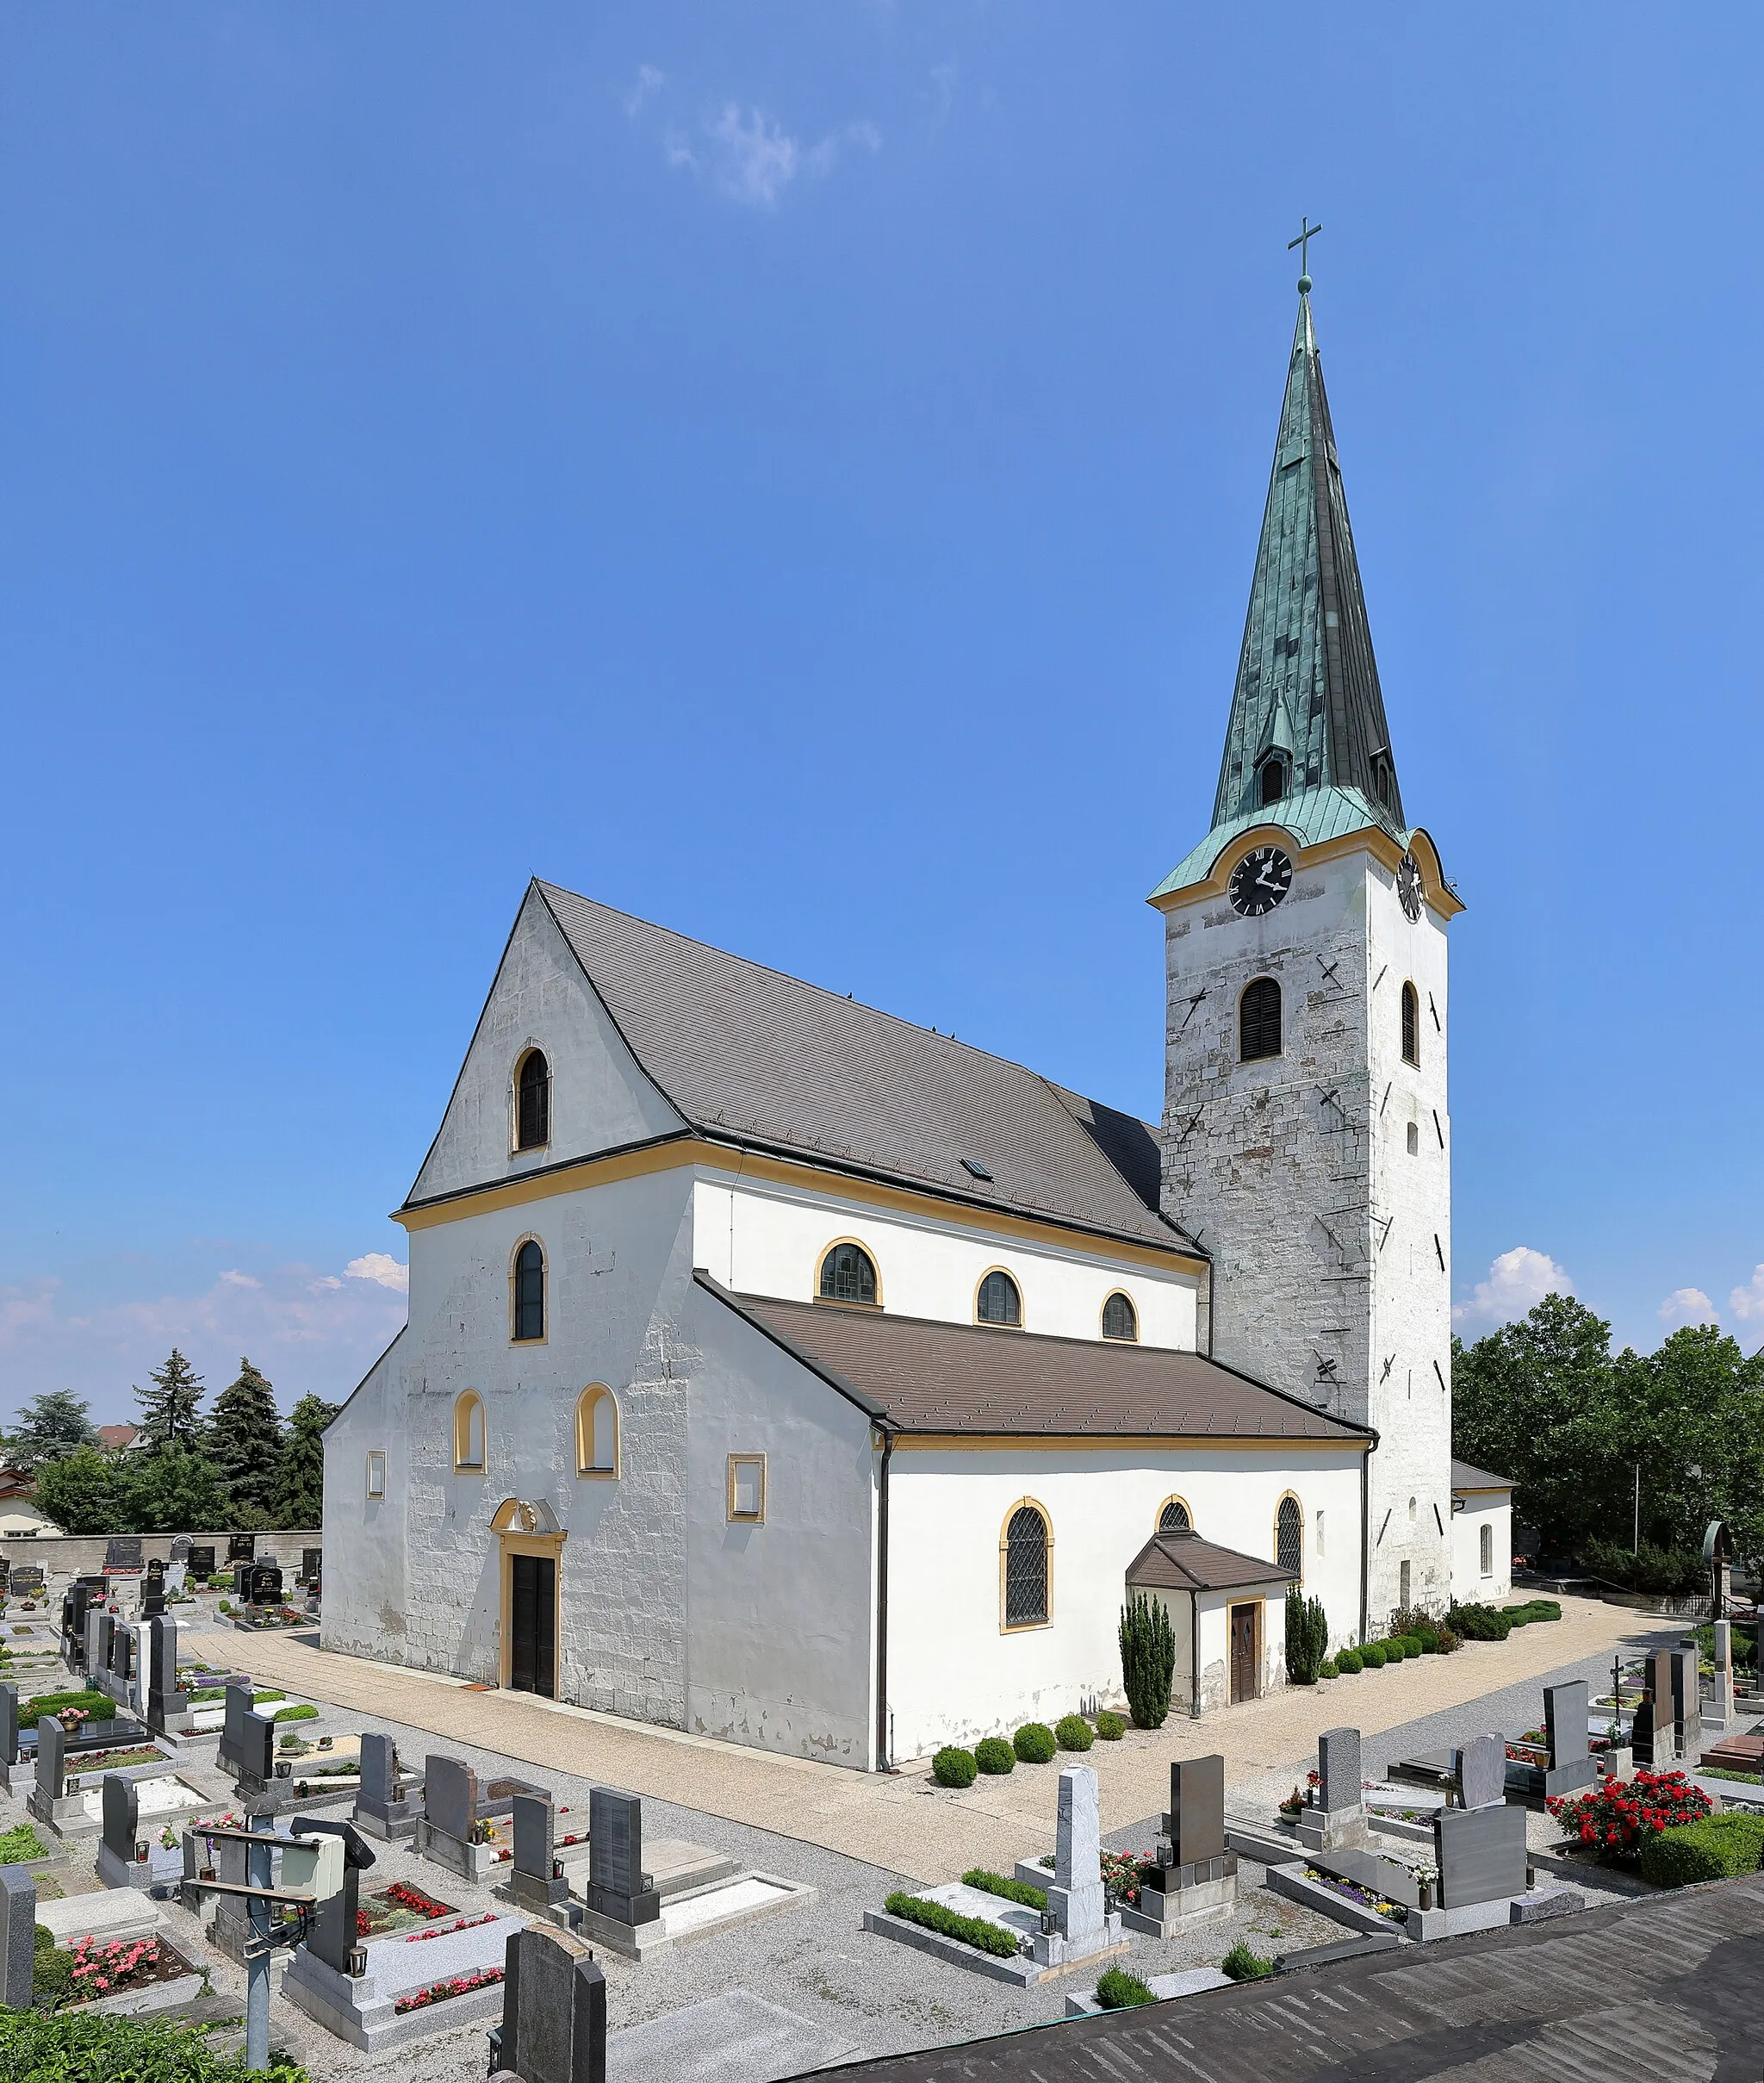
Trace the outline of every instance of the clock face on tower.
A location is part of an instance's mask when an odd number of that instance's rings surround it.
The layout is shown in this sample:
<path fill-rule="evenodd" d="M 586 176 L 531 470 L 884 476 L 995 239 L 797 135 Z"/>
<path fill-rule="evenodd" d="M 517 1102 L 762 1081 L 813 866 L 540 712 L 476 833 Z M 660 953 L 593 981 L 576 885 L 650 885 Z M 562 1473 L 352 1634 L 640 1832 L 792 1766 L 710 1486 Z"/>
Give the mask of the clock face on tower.
<path fill-rule="evenodd" d="M 1423 888 L 1422 879 L 1417 864 L 1411 855 L 1406 853 L 1399 865 L 1396 875 L 1396 887 L 1404 911 L 1412 921 L 1419 920 L 1422 905 Z"/>
<path fill-rule="evenodd" d="M 1240 915 L 1257 918 L 1267 913 L 1281 902 L 1289 889 L 1294 867 L 1289 856 L 1277 846 L 1265 845 L 1253 850 L 1240 861 L 1230 877 L 1227 893 L 1232 907 Z"/>

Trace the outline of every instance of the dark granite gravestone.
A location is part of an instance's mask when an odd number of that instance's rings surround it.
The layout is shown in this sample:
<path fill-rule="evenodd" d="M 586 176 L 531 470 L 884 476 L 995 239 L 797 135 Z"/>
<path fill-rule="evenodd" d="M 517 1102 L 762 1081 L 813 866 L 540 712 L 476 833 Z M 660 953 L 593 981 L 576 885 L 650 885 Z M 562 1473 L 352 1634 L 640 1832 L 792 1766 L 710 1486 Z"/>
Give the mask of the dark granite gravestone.
<path fill-rule="evenodd" d="M 272 1562 L 260 1560 L 254 1563 L 250 1572 L 249 1601 L 256 1606 L 276 1605 L 282 1602 L 283 1594 L 282 1570 Z"/>
<path fill-rule="evenodd" d="M 171 1544 L 170 1560 L 174 1564 L 180 1562 L 189 1564 L 192 1551 L 191 1538 L 187 1534 L 180 1534 L 174 1537 Z"/>
<path fill-rule="evenodd" d="M 321 1899 L 314 1917 L 308 1946 L 315 1957 L 340 1974 L 347 1972 L 348 1955 L 358 1943 L 359 1873 L 376 1865 L 376 1856 L 350 1824 L 315 1818 L 295 1817 L 289 1828 L 293 1837 L 339 1837 L 344 1843 L 343 1886 L 338 1893 Z"/>
<path fill-rule="evenodd" d="M 113 1878 L 116 1868 L 127 1868 L 135 1866 L 139 1827 L 139 1797 L 133 1781 L 118 1773 L 106 1773 L 102 1781 L 102 1824 L 100 1850 L 109 1857 L 100 1857 L 100 1877 L 110 1885 L 130 1885 L 126 1873 Z"/>
<path fill-rule="evenodd" d="M 35 1598 L 42 1596 L 46 1583 L 46 1574 L 43 1565 L 15 1564 L 10 1573 L 10 1593 L 21 1598 Z"/>
<path fill-rule="evenodd" d="M 1499 1734 L 1482 1735 L 1452 1753 L 1461 1807 L 1468 1810 L 1498 1805 L 1505 1801 L 1506 1772 L 1506 1743 Z"/>
<path fill-rule="evenodd" d="M 560 1874 L 554 1878 L 555 1845 L 555 1808 L 547 1797 L 523 1794 L 513 1799 L 513 1863 L 509 1883 L 510 1894 L 519 1908 L 543 1915 L 568 1902 L 568 1881 Z"/>
<path fill-rule="evenodd" d="M 145 1576 L 147 1580 L 158 1580 L 163 1582 L 166 1569 L 165 1562 L 158 1557 L 147 1558 L 145 1566 Z"/>
<path fill-rule="evenodd" d="M 1210 1861 L 1225 1854 L 1224 1810 L 1224 1773 L 1222 1755 L 1173 1762 L 1171 1767 L 1171 1809 L 1163 1819 L 1164 1834 L 1171 1839 L 1175 1868 Z"/>
<path fill-rule="evenodd" d="M 170 1719 L 185 1723 L 190 1713 L 190 1695 L 179 1689 L 177 1670 L 177 1632 L 176 1623 L 162 1616 L 151 1620 L 148 1629 L 148 1666 L 143 1688 L 145 1714 L 149 1725 L 164 1733 Z"/>
<path fill-rule="evenodd" d="M 37 1724 L 37 1743 L 34 1801 L 38 1804 L 44 1820 L 51 1819 L 51 1804 L 65 1797 L 66 1733 L 63 1724 L 54 1715 L 42 1714 Z"/>
<path fill-rule="evenodd" d="M 254 1707 L 254 1692 L 249 1679 L 229 1679 L 226 1684 L 224 1719 L 217 1754 L 217 1764 L 237 1777 L 244 1763 L 245 1725 Z"/>
<path fill-rule="evenodd" d="M 256 1534 L 246 1533 L 234 1533 L 228 1535 L 227 1560 L 229 1565 L 239 1562 L 249 1562 L 255 1558 Z"/>
<path fill-rule="evenodd" d="M 33 1995 L 36 1893 L 34 1876 L 16 1865 L 0 1866 L 0 2003 L 15 2011 L 28 2011 Z"/>
<path fill-rule="evenodd" d="M 603 1972 L 593 1959 L 575 1956 L 543 1931 L 529 1928 L 511 1935 L 506 1946 L 502 2025 L 491 2035 L 493 2070 L 519 2076 L 522 2083 L 606 2083 L 606 1997 Z"/>
<path fill-rule="evenodd" d="M 139 1535 L 112 1536 L 108 1539 L 103 1569 L 106 1576 L 139 1576 L 142 1571 L 144 1564 L 142 1539 Z"/>
<path fill-rule="evenodd" d="M 591 1912 L 627 1927 L 655 1921 L 660 1917 L 660 1895 L 642 1868 L 641 1798 L 618 1790 L 594 1786 L 590 1794 L 590 1874 L 586 1901 Z"/>
<path fill-rule="evenodd" d="M 0 1554 L 0 1597 L 3 1597 L 9 1588 L 10 1576 L 10 1558 Z"/>
<path fill-rule="evenodd" d="M 1339 1728 L 1323 1732 L 1319 1739 L 1320 1806 L 1329 1815 L 1359 1810 L 1363 1805 L 1363 1775 L 1359 1731 L 1352 1728 Z"/>
<path fill-rule="evenodd" d="M 320 1579 L 322 1570 L 322 1550 L 319 1548 L 302 1548 L 301 1555 L 301 1579 L 311 1586 Z"/>
<path fill-rule="evenodd" d="M 473 1826 L 478 1818 L 477 1775 L 473 1769 L 455 1759 L 433 1753 L 425 1759 L 425 1816 L 431 1827 L 463 1844 L 470 1842 Z"/>
<path fill-rule="evenodd" d="M 10 1768 L 19 1763 L 18 1694 L 16 1687 L 8 1682 L 0 1682 L 0 1762 Z"/>
<path fill-rule="evenodd" d="M 419 1804 L 400 1765 L 394 1739 L 382 1734 L 365 1733 L 360 1738 L 361 1784 L 357 1794 L 353 1814 L 357 1827 L 388 1841 L 413 1836 L 419 1813 Z"/>
<path fill-rule="evenodd" d="M 1545 1725 L 1550 1761 L 1544 1789 L 1546 1798 L 1571 1793 L 1597 1782 L 1597 1765 L 1588 1750 L 1589 1687 L 1584 1680 L 1544 1688 Z"/>
<path fill-rule="evenodd" d="M 146 1580 L 144 1583 L 140 1607 L 140 1619 L 149 1620 L 164 1616 L 167 1608 L 163 1579 L 157 1581 Z"/>
<path fill-rule="evenodd" d="M 1434 1820 L 1436 1857 L 1439 1871 L 1439 1902 L 1442 1909 L 1450 1910 L 1525 1893 L 1526 1887 L 1525 1810 L 1521 1805 L 1502 1805 L 1437 1812 Z"/>
<path fill-rule="evenodd" d="M 1689 1767 L 1696 1764 L 1702 1745 L 1699 1653 L 1694 1640 L 1670 1651 L 1673 1715 L 1680 1757 Z"/>
<path fill-rule="evenodd" d="M 203 1583 L 216 1573 L 216 1547 L 211 1544 L 194 1545 L 189 1550 L 189 1573 L 191 1577 Z"/>

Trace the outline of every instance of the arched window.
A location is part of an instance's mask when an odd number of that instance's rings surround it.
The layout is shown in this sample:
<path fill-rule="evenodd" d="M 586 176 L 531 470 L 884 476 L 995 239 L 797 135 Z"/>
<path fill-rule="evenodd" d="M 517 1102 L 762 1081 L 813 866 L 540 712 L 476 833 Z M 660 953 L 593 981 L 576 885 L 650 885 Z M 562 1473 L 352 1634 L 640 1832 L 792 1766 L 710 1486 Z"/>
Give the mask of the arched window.
<path fill-rule="evenodd" d="M 878 1303 L 878 1284 L 874 1264 L 866 1252 L 859 1245 L 848 1241 L 834 1244 L 824 1255 L 820 1269 L 819 1296 L 821 1299 L 874 1307 Z"/>
<path fill-rule="evenodd" d="M 1282 1007 L 1280 986 L 1273 978 L 1263 977 L 1252 981 L 1242 992 L 1239 1007 L 1240 1060 L 1245 1062 L 1278 1056 L 1282 1052 Z"/>
<path fill-rule="evenodd" d="M 1404 981 L 1401 994 L 1401 1053 L 1405 1061 L 1418 1066 L 1419 1063 L 1419 998 L 1413 982 Z"/>
<path fill-rule="evenodd" d="M 594 1384 L 583 1390 L 576 1408 L 576 1464 L 579 1476 L 617 1476 L 619 1469 L 618 1413 L 612 1393 L 603 1385 Z"/>
<path fill-rule="evenodd" d="M 1280 1568 L 1302 1575 L 1302 1510 L 1297 1500 L 1289 1495 L 1281 1500 L 1277 1513 L 1276 1530 L 1276 1561 Z"/>
<path fill-rule="evenodd" d="M 529 1049 L 519 1063 L 516 1081 L 516 1148 L 522 1151 L 546 1147 L 550 1138 L 550 1079 L 548 1061 L 540 1049 Z"/>
<path fill-rule="evenodd" d="M 1158 1532 L 1161 1534 L 1191 1532 L 1192 1528 L 1191 1516 L 1186 1502 L 1180 1497 L 1172 1496 L 1165 1501 L 1160 1508 L 1158 1522 Z"/>
<path fill-rule="evenodd" d="M 1277 801 L 1288 793 L 1287 764 L 1283 758 L 1276 755 L 1267 758 L 1258 770 L 1258 802 L 1264 807 Z"/>
<path fill-rule="evenodd" d="M 1118 1291 L 1110 1295 L 1104 1303 L 1102 1320 L 1102 1331 L 1103 1339 L 1129 1342 L 1137 1340 L 1137 1319 L 1134 1303 L 1126 1294 Z"/>
<path fill-rule="evenodd" d="M 543 1249 L 537 1240 L 529 1238 L 519 1247 L 512 1265 L 512 1336 L 516 1341 L 537 1341 L 545 1338 L 545 1267 Z"/>
<path fill-rule="evenodd" d="M 1001 1545 L 1003 1626 L 1008 1629 L 1047 1624 L 1050 1615 L 1051 1526 L 1044 1511 L 1031 1500 L 1024 1499 L 1009 1514 Z"/>
<path fill-rule="evenodd" d="M 1493 1530 L 1491 1526 L 1485 1523 L 1479 1530 L 1479 1560 L 1480 1574 L 1485 1577 L 1493 1576 Z"/>
<path fill-rule="evenodd" d="M 1373 760 L 1373 780 L 1375 792 L 1380 802 L 1388 806 L 1391 799 L 1391 771 L 1388 760 L 1381 754 Z"/>
<path fill-rule="evenodd" d="M 468 1390 L 457 1399 L 454 1408 L 454 1460 L 456 1470 L 463 1472 L 482 1472 L 486 1463 L 485 1412 L 481 1400 L 476 1393 Z"/>
<path fill-rule="evenodd" d="M 1009 1273 L 996 1268 L 983 1277 L 976 1294 L 976 1320 L 982 1324 L 1020 1328 L 1022 1319 L 1021 1296 L 1016 1284 Z"/>

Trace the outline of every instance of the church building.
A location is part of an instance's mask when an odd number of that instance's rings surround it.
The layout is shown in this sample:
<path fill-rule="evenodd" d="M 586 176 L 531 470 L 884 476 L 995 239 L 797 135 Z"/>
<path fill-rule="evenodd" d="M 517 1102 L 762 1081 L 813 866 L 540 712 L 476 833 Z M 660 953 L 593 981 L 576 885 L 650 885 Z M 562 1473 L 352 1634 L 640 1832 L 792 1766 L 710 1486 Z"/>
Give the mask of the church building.
<path fill-rule="evenodd" d="M 409 1319 L 326 1436 L 324 1645 L 861 1769 L 1123 1700 L 1116 1624 L 1129 1589 L 1164 1601 L 1177 1638 L 1176 1712 L 1210 1713 L 1283 1683 L 1283 1601 L 1290 1584 L 1322 1601 L 1335 1647 L 1378 1635 L 1397 1606 L 1445 1606 L 1458 1557 L 1506 1555 L 1505 1533 L 1455 1544 L 1450 1421 L 1446 927 L 1461 907 L 1426 833 L 1406 824 L 1304 279 L 1211 829 L 1151 894 L 1166 920 L 1165 1111 L 1153 1126 L 1016 1065 L 541 881 L 528 886 L 438 1131 L 397 1217 L 410 1236 Z"/>

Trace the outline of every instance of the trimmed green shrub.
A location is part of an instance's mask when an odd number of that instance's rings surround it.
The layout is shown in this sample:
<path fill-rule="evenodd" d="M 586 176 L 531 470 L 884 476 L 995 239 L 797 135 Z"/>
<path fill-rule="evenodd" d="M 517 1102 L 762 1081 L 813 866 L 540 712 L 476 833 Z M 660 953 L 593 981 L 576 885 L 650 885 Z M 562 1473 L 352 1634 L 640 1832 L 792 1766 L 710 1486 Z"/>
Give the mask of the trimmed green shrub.
<path fill-rule="evenodd" d="M 1320 1668 L 1319 1674 L 1320 1678 L 1326 1681 L 1336 1679 L 1339 1674 L 1338 1659 L 1326 1658 Z"/>
<path fill-rule="evenodd" d="M 1462 1640 L 1450 1627 L 1441 1627 L 1435 1638 L 1435 1647 L 1437 1653 L 1443 1654 L 1455 1653 L 1462 1648 Z"/>
<path fill-rule="evenodd" d="M 1104 1741 L 1120 1741 L 1123 1737 L 1127 1725 L 1121 1717 L 1105 1709 L 1097 1714 L 1095 1727 L 1096 1735 Z"/>
<path fill-rule="evenodd" d="M 1319 1599 L 1306 1600 L 1297 1586 L 1289 1587 L 1285 1606 L 1285 1662 L 1288 1680 L 1289 1683 L 1307 1685 L 1316 1682 L 1327 1651 L 1328 1626 L 1326 1615 Z"/>
<path fill-rule="evenodd" d="M 55 1936 L 41 1924 L 34 1925 L 32 1991 L 32 2009 L 46 2013 L 54 2011 L 71 1993 L 73 1961 L 70 1953 L 58 1948 Z"/>
<path fill-rule="evenodd" d="M 983 1739 L 975 1746 L 974 1757 L 979 1773 L 991 1775 L 1004 1775 L 1014 1770 L 1016 1757 L 1011 1744 L 1002 1738 L 994 1737 Z"/>
<path fill-rule="evenodd" d="M 18 1723 L 20 1729 L 36 1726 L 40 1713 L 56 1715 L 71 1707 L 79 1710 L 95 1720 L 115 1719 L 118 1711 L 115 1701 L 102 1691 L 84 1689 L 44 1694 L 19 1703 Z"/>
<path fill-rule="evenodd" d="M 1361 1651 L 1350 1647 L 1339 1652 L 1335 1659 L 1339 1675 L 1351 1675 L 1360 1673 L 1363 1668 L 1363 1658 Z"/>
<path fill-rule="evenodd" d="M 1644 1838 L 1641 1847 L 1642 1877 L 1657 1886 L 1674 1887 L 1756 1872 L 1764 1862 L 1764 1817 L 1737 1813 L 1725 1813 L 1668 1828 Z"/>
<path fill-rule="evenodd" d="M 1559 1601 L 1539 1596 L 1520 1605 L 1510 1606 L 1501 1610 L 1510 1617 L 1512 1626 L 1520 1626 L 1543 1621 L 1559 1621 L 1562 1616 Z"/>
<path fill-rule="evenodd" d="M 0 1832 L 0 1864 L 8 1864 L 48 1857 L 51 1850 L 28 1823 L 19 1823 Z"/>
<path fill-rule="evenodd" d="M 898 1891 L 888 1895 L 884 1906 L 889 1913 L 999 1957 L 1014 1957 L 1019 1949 L 1015 1934 L 981 1918 L 963 1916 L 935 1903 Z"/>
<path fill-rule="evenodd" d="M 962 1877 L 965 1885 L 1040 1912 L 1047 1908 L 1047 1893 L 1045 1889 L 978 1868 L 966 1872 Z"/>
<path fill-rule="evenodd" d="M 1096 2001 L 1105 2009 L 1111 2010 L 1154 2003 L 1158 2000 L 1148 1986 L 1141 1978 L 1117 1968 L 1110 1968 L 1101 1975 L 1096 1987 Z"/>
<path fill-rule="evenodd" d="M 318 1707 L 309 1704 L 296 1704 L 277 1709 L 271 1719 L 277 1723 L 317 1718 L 319 1713 Z"/>
<path fill-rule="evenodd" d="M 1254 1953 L 1243 1941 L 1238 1941 L 1230 1949 L 1221 1962 L 1221 1971 L 1234 1982 L 1261 1978 L 1273 1973 L 1273 1961 Z"/>
<path fill-rule="evenodd" d="M 1032 1722 L 1022 1725 L 1015 1733 L 1012 1746 L 1017 1757 L 1024 1763 L 1040 1764 L 1050 1762 L 1055 1755 L 1057 1745 L 1053 1731 L 1043 1724 Z"/>
<path fill-rule="evenodd" d="M 1363 1666 L 1371 1669 L 1382 1669 L 1388 1660 L 1388 1645 L 1375 1642 L 1363 1645 L 1359 1653 Z"/>
<path fill-rule="evenodd" d="M 933 1776 L 937 1784 L 948 1788 L 965 1788 L 972 1785 L 978 1769 L 973 1752 L 960 1746 L 946 1746 L 937 1750 L 932 1760 Z"/>
<path fill-rule="evenodd" d="M 1513 1623 L 1506 1614 L 1481 1603 L 1470 1602 L 1463 1605 L 1454 1604 L 1447 1614 L 1448 1626 L 1462 1639 L 1488 1641 L 1506 1640 Z"/>
<path fill-rule="evenodd" d="M 75 2009 L 48 2017 L 28 2011 L 0 2009 L 0 2077 L 41 2079 L 41 2083 L 95 2083 L 97 2079 L 138 2079 L 153 2083 L 311 2083 L 307 2070 L 283 2054 L 272 2053 L 267 2071 L 248 2070 L 242 2053 L 229 2055 L 209 2047 L 210 2026 L 159 2024 Z"/>
<path fill-rule="evenodd" d="M 1382 1645 L 1384 1653 L 1385 1662 L 1388 1664 L 1399 1663 L 1406 1659 L 1407 1653 L 1407 1645 L 1401 1637 L 1392 1636 L 1384 1638 Z"/>
<path fill-rule="evenodd" d="M 1134 1724 L 1146 1730 L 1160 1727 L 1168 1715 L 1175 1666 L 1175 1640 L 1168 1611 L 1162 1601 L 1154 1601 L 1143 1592 L 1132 1593 L 1121 1611 L 1118 1633 L 1125 1688 Z"/>
<path fill-rule="evenodd" d="M 1082 1715 L 1071 1714 L 1062 1718 L 1054 1726 L 1053 1734 L 1059 1748 L 1066 1750 L 1082 1752 L 1090 1750 L 1095 1739 L 1095 1734 L 1089 1722 Z"/>

